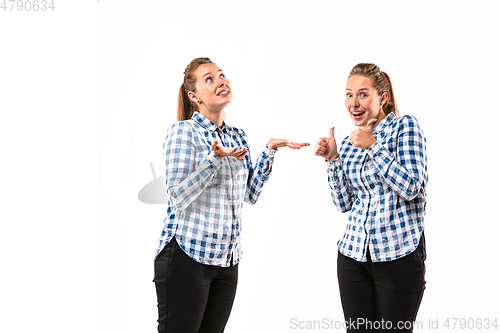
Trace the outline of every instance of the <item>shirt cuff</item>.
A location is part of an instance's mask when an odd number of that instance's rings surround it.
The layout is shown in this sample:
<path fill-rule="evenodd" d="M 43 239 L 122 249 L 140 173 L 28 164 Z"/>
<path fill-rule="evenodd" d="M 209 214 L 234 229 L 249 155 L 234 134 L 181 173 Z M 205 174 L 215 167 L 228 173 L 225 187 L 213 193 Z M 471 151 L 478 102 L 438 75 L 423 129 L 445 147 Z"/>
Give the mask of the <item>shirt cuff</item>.
<path fill-rule="evenodd" d="M 274 156 L 278 150 L 277 149 L 275 150 L 266 145 L 266 147 L 264 151 L 269 157 L 274 157 Z"/>
<path fill-rule="evenodd" d="M 342 163 L 340 157 L 337 157 L 337 158 L 330 162 L 329 162 L 325 160 L 325 162 L 328 168 L 330 169 L 334 169 L 342 166 Z"/>
<path fill-rule="evenodd" d="M 381 153 L 382 150 L 385 149 L 383 145 L 379 142 L 377 141 L 371 145 L 368 149 L 367 152 L 369 156 L 373 159 L 373 157 Z"/>
<path fill-rule="evenodd" d="M 207 157 L 208 161 L 214 169 L 220 169 L 222 165 L 222 159 L 219 157 L 212 151 Z"/>

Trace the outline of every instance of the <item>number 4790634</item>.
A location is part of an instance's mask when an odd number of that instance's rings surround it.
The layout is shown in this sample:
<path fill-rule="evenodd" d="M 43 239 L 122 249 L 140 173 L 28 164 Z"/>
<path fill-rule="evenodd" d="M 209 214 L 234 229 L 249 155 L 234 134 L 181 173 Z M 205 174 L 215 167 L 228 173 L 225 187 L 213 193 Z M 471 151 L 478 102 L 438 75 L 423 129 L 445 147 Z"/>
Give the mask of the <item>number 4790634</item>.
<path fill-rule="evenodd" d="M 0 10 L 9 11 L 45 11 L 50 10 L 54 11 L 55 7 L 54 0 L 3 0 L 1 5 Z"/>

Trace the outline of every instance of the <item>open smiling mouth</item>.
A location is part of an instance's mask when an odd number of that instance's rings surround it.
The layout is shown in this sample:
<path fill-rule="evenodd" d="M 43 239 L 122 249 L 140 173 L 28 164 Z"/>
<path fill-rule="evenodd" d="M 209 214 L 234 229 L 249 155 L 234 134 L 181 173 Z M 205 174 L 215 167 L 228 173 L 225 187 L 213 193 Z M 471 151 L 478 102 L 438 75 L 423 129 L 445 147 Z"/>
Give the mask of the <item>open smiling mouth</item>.
<path fill-rule="evenodd" d="M 355 119 L 359 119 L 364 115 L 365 111 L 353 111 L 352 114 Z"/>
<path fill-rule="evenodd" d="M 220 96 L 224 96 L 229 94 L 230 92 L 231 91 L 225 89 L 223 90 L 216 95 Z"/>

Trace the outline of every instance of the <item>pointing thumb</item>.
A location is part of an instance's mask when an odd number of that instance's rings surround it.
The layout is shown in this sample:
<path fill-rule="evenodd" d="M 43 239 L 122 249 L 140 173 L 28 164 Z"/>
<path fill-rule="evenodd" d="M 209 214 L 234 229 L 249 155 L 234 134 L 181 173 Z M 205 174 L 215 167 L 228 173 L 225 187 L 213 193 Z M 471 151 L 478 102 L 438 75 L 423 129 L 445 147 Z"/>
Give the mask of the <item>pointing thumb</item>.
<path fill-rule="evenodd" d="M 365 129 L 372 129 L 373 131 L 373 123 L 374 123 L 378 120 L 376 119 L 370 119 L 365 127 Z"/>
<path fill-rule="evenodd" d="M 334 138 L 334 131 L 335 127 L 332 127 L 329 132 L 329 138 Z"/>

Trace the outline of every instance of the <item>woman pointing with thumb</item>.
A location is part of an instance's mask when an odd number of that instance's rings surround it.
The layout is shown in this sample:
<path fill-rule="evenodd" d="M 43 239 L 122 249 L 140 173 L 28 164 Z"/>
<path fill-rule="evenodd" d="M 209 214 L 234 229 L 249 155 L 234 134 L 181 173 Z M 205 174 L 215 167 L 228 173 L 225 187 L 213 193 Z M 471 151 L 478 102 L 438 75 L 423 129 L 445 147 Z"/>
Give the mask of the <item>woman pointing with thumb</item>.
<path fill-rule="evenodd" d="M 345 232 L 338 244 L 337 272 L 342 305 L 346 322 L 364 323 L 347 331 L 376 332 L 375 326 L 381 329 L 396 329 L 400 332 L 411 332 L 425 287 L 425 256 L 424 220 L 426 204 L 427 169 L 426 140 L 417 120 L 411 116 L 399 117 L 391 81 L 388 75 L 373 64 L 358 64 L 351 70 L 346 87 L 345 105 L 352 122 L 356 127 L 338 148 L 334 135 L 334 126 L 330 130 L 329 137 L 320 137 L 315 147 L 315 155 L 325 158 L 327 165 L 328 180 L 333 201 L 339 211 L 349 213 Z"/>

